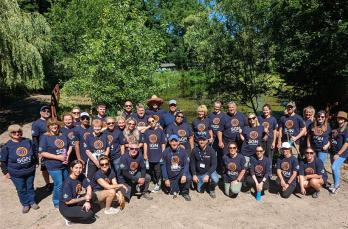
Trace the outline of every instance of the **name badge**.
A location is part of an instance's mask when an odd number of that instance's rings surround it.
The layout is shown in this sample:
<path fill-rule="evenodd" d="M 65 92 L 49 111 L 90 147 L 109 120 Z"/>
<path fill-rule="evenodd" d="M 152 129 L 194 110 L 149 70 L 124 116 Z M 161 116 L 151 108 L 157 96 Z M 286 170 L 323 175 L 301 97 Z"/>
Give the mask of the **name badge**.
<path fill-rule="evenodd" d="M 200 163 L 200 168 L 205 168 L 205 164 L 204 163 Z"/>

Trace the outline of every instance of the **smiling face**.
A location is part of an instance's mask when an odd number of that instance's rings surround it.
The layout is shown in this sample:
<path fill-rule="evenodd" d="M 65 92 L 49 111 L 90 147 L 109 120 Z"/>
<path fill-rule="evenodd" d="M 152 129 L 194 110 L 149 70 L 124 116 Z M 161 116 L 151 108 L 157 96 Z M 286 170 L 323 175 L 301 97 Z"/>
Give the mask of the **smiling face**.
<path fill-rule="evenodd" d="M 63 122 L 66 127 L 71 127 L 73 123 L 73 119 L 72 116 L 68 115 L 65 115 L 63 118 Z"/>
<path fill-rule="evenodd" d="M 115 123 L 115 119 L 111 118 L 108 118 L 106 119 L 107 129 L 111 131 L 114 130 L 116 122 Z"/>
<path fill-rule="evenodd" d="M 151 128 L 157 127 L 156 126 L 157 122 L 156 121 L 154 118 L 150 117 L 149 119 L 148 117 L 148 123 Z"/>
<path fill-rule="evenodd" d="M 42 111 L 40 111 L 40 114 L 41 118 L 48 119 L 51 115 L 50 109 L 45 109 Z"/>
<path fill-rule="evenodd" d="M 314 152 L 311 148 L 307 148 L 305 152 L 305 157 L 308 162 L 312 162 L 314 159 Z"/>
<path fill-rule="evenodd" d="M 256 121 L 257 117 L 254 115 L 249 115 L 248 118 L 249 126 L 254 127 L 257 125 L 257 121 L 256 123 L 257 119 Z"/>
<path fill-rule="evenodd" d="M 78 177 L 82 172 L 83 167 L 81 163 L 78 163 L 76 164 L 72 167 L 70 167 L 71 172 L 74 176 Z"/>
<path fill-rule="evenodd" d="M 184 117 L 185 116 L 181 113 L 177 113 L 179 114 L 176 114 L 175 118 L 175 122 L 178 124 L 179 124 L 183 123 Z"/>
<path fill-rule="evenodd" d="M 169 106 L 169 110 L 173 113 L 176 111 L 177 107 L 177 105 L 175 104 L 170 104 Z"/>
<path fill-rule="evenodd" d="M 75 120 L 78 120 L 80 117 L 80 110 L 76 108 L 72 110 L 72 115 Z"/>
<path fill-rule="evenodd" d="M 130 120 L 129 122 L 128 120 L 127 126 L 128 124 L 128 129 L 132 131 L 136 128 L 136 122 L 134 120 Z"/>
<path fill-rule="evenodd" d="M 83 116 L 80 118 L 80 122 L 83 124 L 81 125 L 88 126 L 90 122 L 90 118 L 87 116 Z"/>
<path fill-rule="evenodd" d="M 59 126 L 56 124 L 51 124 L 53 125 L 49 125 L 48 128 L 51 133 L 55 135 L 57 135 L 59 132 Z"/>
<path fill-rule="evenodd" d="M 262 111 L 264 116 L 267 117 L 269 117 L 271 113 L 271 109 L 270 111 L 269 107 L 265 106 L 266 107 L 263 107 Z"/>
<path fill-rule="evenodd" d="M 228 150 L 229 154 L 233 157 L 237 154 L 237 145 L 235 143 L 231 143 L 230 145 L 229 143 Z"/>
<path fill-rule="evenodd" d="M 234 104 L 229 104 L 228 107 L 228 112 L 231 114 L 235 114 L 237 111 L 237 106 Z"/>
<path fill-rule="evenodd" d="M 130 113 L 132 111 L 133 105 L 130 101 L 126 101 L 124 105 L 124 110 L 128 113 Z"/>
<path fill-rule="evenodd" d="M 145 113 L 145 109 L 141 107 L 142 108 L 137 108 L 137 113 L 139 117 L 143 117 Z"/>
<path fill-rule="evenodd" d="M 179 145 L 179 141 L 172 139 L 174 140 L 169 141 L 169 144 L 172 150 L 177 150 Z"/>
<path fill-rule="evenodd" d="M 265 151 L 264 150 L 261 146 L 257 146 L 256 151 L 256 155 L 258 159 L 262 159 L 263 156 Z"/>
<path fill-rule="evenodd" d="M 102 116 L 101 117 L 105 116 L 106 112 L 106 107 L 102 105 L 99 105 L 97 108 L 98 115 Z"/>
<path fill-rule="evenodd" d="M 318 113 L 316 117 L 316 120 L 319 125 L 325 124 L 324 123 L 326 119 L 326 117 L 324 113 Z"/>
<path fill-rule="evenodd" d="M 118 127 L 122 130 L 125 128 L 126 124 L 124 119 L 119 119 L 117 123 Z"/>
<path fill-rule="evenodd" d="M 103 172 L 106 173 L 110 167 L 109 162 L 109 160 L 107 159 L 101 159 L 99 162 L 100 167 Z"/>
<path fill-rule="evenodd" d="M 130 156 L 135 157 L 137 156 L 139 149 L 139 148 L 138 144 L 132 143 L 130 143 L 129 146 L 129 152 Z"/>

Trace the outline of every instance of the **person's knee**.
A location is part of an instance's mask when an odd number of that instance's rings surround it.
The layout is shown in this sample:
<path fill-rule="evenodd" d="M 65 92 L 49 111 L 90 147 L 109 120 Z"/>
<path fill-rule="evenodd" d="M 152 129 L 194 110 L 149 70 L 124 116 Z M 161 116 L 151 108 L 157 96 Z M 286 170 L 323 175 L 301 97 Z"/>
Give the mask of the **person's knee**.
<path fill-rule="evenodd" d="M 211 179 L 212 183 L 217 184 L 219 182 L 219 178 L 216 172 L 211 175 Z"/>
<path fill-rule="evenodd" d="M 146 174 L 145 179 L 146 182 L 150 182 L 151 180 L 151 176 L 148 174 Z"/>
<path fill-rule="evenodd" d="M 117 194 L 116 193 L 115 189 L 111 189 L 107 190 L 107 194 L 109 197 L 113 197 Z"/>

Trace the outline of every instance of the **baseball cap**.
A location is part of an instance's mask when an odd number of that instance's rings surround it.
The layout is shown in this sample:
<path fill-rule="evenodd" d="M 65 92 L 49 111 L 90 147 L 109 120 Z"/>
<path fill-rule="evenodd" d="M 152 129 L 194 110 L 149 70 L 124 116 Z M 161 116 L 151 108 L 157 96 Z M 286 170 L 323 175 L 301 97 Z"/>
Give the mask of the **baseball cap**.
<path fill-rule="evenodd" d="M 199 140 L 207 140 L 207 136 L 203 135 L 201 135 L 196 138 Z"/>
<path fill-rule="evenodd" d="M 90 117 L 90 115 L 86 112 L 82 112 L 80 115 L 80 117 L 85 116 Z"/>
<path fill-rule="evenodd" d="M 170 105 L 175 104 L 176 105 L 177 104 L 176 100 L 173 99 L 169 101 L 168 104 Z"/>
<path fill-rule="evenodd" d="M 281 149 L 290 149 L 291 147 L 290 143 L 288 142 L 283 142 L 281 146 Z"/>
<path fill-rule="evenodd" d="M 50 111 L 50 107 L 46 105 L 45 105 L 40 108 L 40 112 L 46 109 L 49 109 Z"/>
<path fill-rule="evenodd" d="M 170 135 L 170 136 L 168 140 L 170 141 L 174 140 L 179 141 L 179 139 L 178 135 L 174 134 Z"/>
<path fill-rule="evenodd" d="M 294 101 L 291 101 L 287 103 L 286 107 L 293 106 L 291 107 L 296 107 L 296 105 Z"/>

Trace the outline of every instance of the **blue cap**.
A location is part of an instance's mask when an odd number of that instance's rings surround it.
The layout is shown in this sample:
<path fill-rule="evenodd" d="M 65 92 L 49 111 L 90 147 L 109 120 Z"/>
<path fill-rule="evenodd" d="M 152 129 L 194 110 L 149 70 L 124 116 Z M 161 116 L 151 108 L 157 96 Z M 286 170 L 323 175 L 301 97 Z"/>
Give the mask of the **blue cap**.
<path fill-rule="evenodd" d="M 196 138 L 199 140 L 207 140 L 208 139 L 206 135 L 201 135 Z"/>
<path fill-rule="evenodd" d="M 174 134 L 170 135 L 170 136 L 168 140 L 170 141 L 174 140 L 179 141 L 179 139 L 178 135 Z"/>
<path fill-rule="evenodd" d="M 45 105 L 40 108 L 40 112 L 46 109 L 52 110 L 50 108 L 50 106 Z"/>

